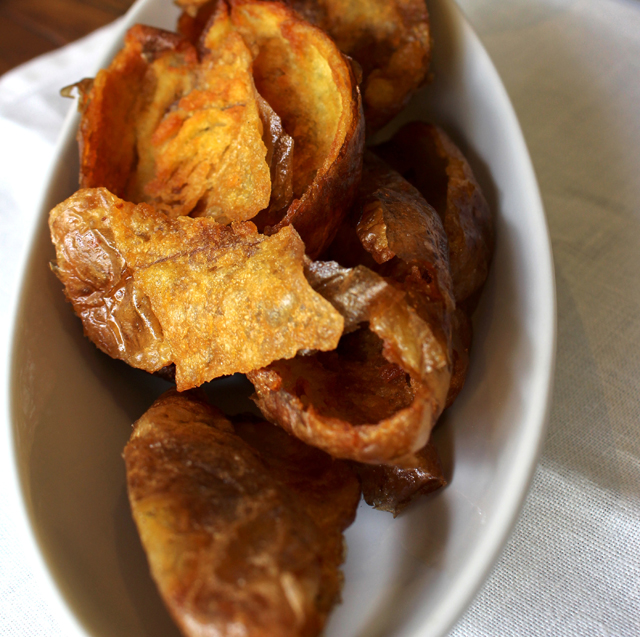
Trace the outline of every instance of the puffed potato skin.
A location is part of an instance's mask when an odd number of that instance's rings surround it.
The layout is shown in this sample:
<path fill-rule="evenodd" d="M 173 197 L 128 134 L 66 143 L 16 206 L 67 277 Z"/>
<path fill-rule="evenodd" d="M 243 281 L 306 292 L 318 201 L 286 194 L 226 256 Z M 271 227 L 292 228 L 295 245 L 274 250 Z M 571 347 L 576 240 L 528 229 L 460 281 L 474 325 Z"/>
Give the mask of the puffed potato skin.
<path fill-rule="evenodd" d="M 277 361 L 266 368 L 248 374 L 256 389 L 256 402 L 265 416 L 312 445 L 318 446 L 334 456 L 371 464 L 415 466 L 413 455 L 426 444 L 432 427 L 444 408 L 450 384 L 452 367 L 451 318 L 454 306 L 448 262 L 446 237 L 439 216 L 414 187 L 372 153 L 366 153 L 362 180 L 355 205 L 326 255 L 336 261 L 308 263 L 306 275 L 312 286 L 338 310 L 345 320 L 344 335 L 335 353 L 299 356 L 289 361 Z"/>
<path fill-rule="evenodd" d="M 294 356 L 299 349 L 334 350 L 342 333 L 343 320 L 339 313 L 311 288 L 304 275 L 304 244 L 291 226 L 270 237 L 259 234 L 251 221 L 224 226 L 210 219 L 185 217 L 170 218 L 146 204 L 135 205 L 121 200 L 103 188 L 81 190 L 50 211 L 50 231 L 58 256 L 54 270 L 65 286 L 65 293 L 83 322 L 85 333 L 103 352 L 152 373 L 173 362 L 176 367 L 176 381 L 179 391 L 195 387 L 216 377 L 259 368 L 272 361 Z"/>

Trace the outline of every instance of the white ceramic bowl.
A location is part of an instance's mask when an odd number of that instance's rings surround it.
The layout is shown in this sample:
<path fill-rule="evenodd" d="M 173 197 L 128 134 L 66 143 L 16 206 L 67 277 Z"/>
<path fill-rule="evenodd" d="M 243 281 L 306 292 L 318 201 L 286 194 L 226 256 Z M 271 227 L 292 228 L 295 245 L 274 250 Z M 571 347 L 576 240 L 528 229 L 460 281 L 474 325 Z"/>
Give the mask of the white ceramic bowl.
<path fill-rule="evenodd" d="M 361 504 L 356 523 L 347 532 L 348 551 L 342 605 L 335 610 L 326 631 L 327 637 L 437 636 L 445 633 L 465 609 L 497 557 L 520 511 L 536 462 L 548 410 L 555 349 L 555 293 L 549 241 L 539 193 L 523 138 L 508 97 L 486 52 L 452 0 L 433 0 L 430 5 L 435 43 L 435 81 L 412 101 L 403 116 L 385 132 L 410 119 L 430 119 L 444 126 L 467 153 L 497 217 L 497 247 L 490 277 L 476 319 L 472 363 L 466 387 L 436 435 L 450 474 L 450 485 L 435 496 L 416 503 L 397 519 Z M 97 637 L 169 636 L 178 634 L 156 593 L 129 511 L 121 453 L 133 423 L 167 385 L 102 355 L 85 337 L 48 265 L 54 254 L 46 226 L 47 211 L 77 188 L 76 114 L 66 123 L 23 280 L 22 297 L 16 321 L 10 383 L 9 437 L 26 530 L 25 537 L 41 575 L 43 588 L 64 624 L 64 634 Z M 137 21 L 172 29 L 177 13 L 167 0 L 140 0 L 128 15 L 125 27 Z M 217 383 L 213 390 L 222 409 L 238 411 L 251 388 L 231 380 Z M 122 41 L 120 37 L 105 57 L 106 64 Z"/>

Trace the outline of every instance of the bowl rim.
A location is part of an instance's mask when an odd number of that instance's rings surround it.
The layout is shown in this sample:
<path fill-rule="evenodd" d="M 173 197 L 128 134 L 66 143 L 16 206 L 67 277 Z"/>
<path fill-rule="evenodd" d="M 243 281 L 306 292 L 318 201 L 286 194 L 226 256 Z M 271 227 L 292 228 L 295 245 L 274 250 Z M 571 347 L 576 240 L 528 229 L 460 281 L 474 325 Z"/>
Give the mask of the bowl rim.
<path fill-rule="evenodd" d="M 454 588 L 439 607 L 422 612 L 414 606 L 411 619 L 399 629 L 404 634 L 416 637 L 434 637 L 446 634 L 461 617 L 485 581 L 505 546 L 521 513 L 532 481 L 544 440 L 550 411 L 554 376 L 557 330 L 555 278 L 549 231 L 533 165 L 515 111 L 496 69 L 483 45 L 459 6 L 452 0 L 430 0 L 429 4 L 437 2 L 453 14 L 463 32 L 463 39 L 468 42 L 485 58 L 484 63 L 491 73 L 498 99 L 504 104 L 505 125 L 510 131 L 509 138 L 520 161 L 529 210 L 534 212 L 538 230 L 536 234 L 539 277 L 537 283 L 545 288 L 542 293 L 550 301 L 541 311 L 545 342 L 537 344 L 539 363 L 533 375 L 531 408 L 516 444 L 511 464 L 505 473 L 508 485 L 502 491 L 495 515 L 491 518 L 481 539 L 470 552 L 467 563 L 457 575 Z M 13 425 L 15 409 L 14 387 L 16 383 L 14 369 L 17 356 L 19 321 L 25 301 L 24 283 L 37 258 L 36 249 L 37 233 L 48 212 L 46 206 L 64 149 L 75 136 L 79 117 L 72 103 L 57 141 L 29 233 L 27 246 L 18 265 L 19 290 L 10 309 L 9 350 L 6 360 L 6 381 L 3 385 L 6 426 L 2 435 L 8 455 L 7 477 L 10 482 L 7 489 L 14 499 L 9 503 L 21 538 L 25 555 L 44 597 L 64 628 L 66 634 L 87 637 L 88 633 L 69 605 L 44 556 L 27 503 L 16 452 L 18 443 Z M 153 0 L 137 0 L 114 30 L 110 46 L 105 50 L 95 71 L 104 66 L 119 49 L 125 32 Z"/>
<path fill-rule="evenodd" d="M 437 2 L 456 15 L 464 35 L 463 41 L 470 43 L 483 58 L 483 63 L 491 74 L 497 97 L 503 104 L 504 126 L 510 130 L 509 136 L 516 155 L 520 159 L 523 190 L 527 193 L 527 210 L 533 213 L 537 228 L 534 239 L 537 245 L 534 251 L 537 257 L 536 267 L 539 275 L 535 283 L 545 289 L 540 294 L 549 300 L 541 309 L 540 329 L 544 335 L 543 341 L 536 344 L 539 362 L 532 375 L 530 405 L 531 409 L 517 441 L 510 466 L 504 476 L 506 485 L 496 506 L 497 512 L 488 523 L 482 538 L 470 553 L 464 568 L 457 574 L 456 590 L 447 597 L 444 603 L 427 617 L 417 609 L 405 635 L 415 637 L 438 637 L 446 635 L 467 610 L 486 581 L 508 542 L 522 511 L 531 486 L 545 439 L 550 414 L 554 381 L 557 343 L 557 305 L 555 275 L 549 228 L 533 164 L 515 110 L 500 76 L 487 51 L 464 13 L 455 0 L 428 0 L 429 4 Z"/>

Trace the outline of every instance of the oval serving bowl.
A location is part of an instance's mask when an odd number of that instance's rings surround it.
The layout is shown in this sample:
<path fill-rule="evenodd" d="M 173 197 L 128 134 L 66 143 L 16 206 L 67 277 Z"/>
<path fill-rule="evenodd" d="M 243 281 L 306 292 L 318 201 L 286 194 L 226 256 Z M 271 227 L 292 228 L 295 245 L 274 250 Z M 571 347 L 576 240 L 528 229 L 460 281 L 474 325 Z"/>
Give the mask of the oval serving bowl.
<path fill-rule="evenodd" d="M 413 505 L 397 519 L 360 504 L 357 519 L 346 535 L 348 548 L 342 604 L 336 608 L 325 631 L 326 637 L 433 637 L 445 634 L 470 602 L 498 556 L 519 513 L 534 470 L 548 412 L 555 351 L 555 293 L 550 245 L 540 196 L 522 134 L 504 88 L 485 50 L 452 0 L 429 1 L 435 45 L 433 65 L 434 81 L 416 96 L 401 115 L 377 136 L 383 139 L 405 122 L 420 118 L 442 125 L 467 154 L 497 219 L 497 243 L 491 273 L 474 322 L 475 333 L 470 372 L 464 390 L 435 433 L 451 484 L 446 489 Z M 79 117 L 74 113 L 67 118 L 32 242 L 15 323 L 10 374 L 8 436 L 27 543 L 52 609 L 57 610 L 66 635 L 88 637 L 178 636 L 155 589 L 128 509 L 122 453 L 132 424 L 169 385 L 103 355 L 85 337 L 48 265 L 54 255 L 46 223 L 49 209 L 77 190 L 78 163 L 75 135 Z M 172 29 L 178 12 L 167 0 L 140 0 L 128 14 L 103 64 L 121 47 L 123 31 L 136 21 Z M 209 393 L 216 404 L 230 413 L 244 410 L 251 387 L 235 378 L 212 383 Z"/>

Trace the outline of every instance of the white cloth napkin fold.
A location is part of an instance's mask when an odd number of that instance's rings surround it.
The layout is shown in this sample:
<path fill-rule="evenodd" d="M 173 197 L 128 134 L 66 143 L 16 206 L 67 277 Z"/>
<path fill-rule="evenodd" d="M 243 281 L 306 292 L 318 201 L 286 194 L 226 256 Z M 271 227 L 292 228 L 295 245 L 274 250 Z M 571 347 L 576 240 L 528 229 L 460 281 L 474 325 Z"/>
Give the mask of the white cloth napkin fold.
<path fill-rule="evenodd" d="M 520 119 L 538 175 L 549 222 L 555 258 L 558 300 L 558 354 L 554 401 L 546 446 L 520 521 L 486 585 L 452 632 L 452 637 L 487 636 L 640 636 L 640 2 L 633 0 L 460 0 L 498 67 Z M 20 67 L 0 79 L 0 295 L 9 299 L 17 284 L 14 264 L 23 252 L 44 172 L 50 163 L 54 142 L 70 103 L 58 97 L 58 89 L 81 78 L 93 69 L 113 31 L 108 27 L 79 42 Z M 9 497 L 0 485 L 0 635 L 62 637 L 61 629 L 44 604 L 30 570 L 22 563 L 20 542 L 3 504 Z M 0 303 L 0 330 L 7 333 L 7 302 Z"/>

